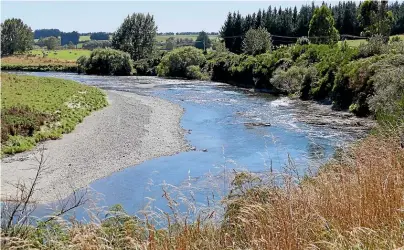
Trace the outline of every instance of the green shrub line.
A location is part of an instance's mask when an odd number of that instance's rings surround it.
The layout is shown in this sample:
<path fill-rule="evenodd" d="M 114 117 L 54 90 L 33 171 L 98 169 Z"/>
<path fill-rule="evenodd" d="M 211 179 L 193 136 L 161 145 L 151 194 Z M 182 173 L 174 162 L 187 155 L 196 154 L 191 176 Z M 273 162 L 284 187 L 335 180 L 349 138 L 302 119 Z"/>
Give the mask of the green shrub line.
<path fill-rule="evenodd" d="M 92 112 L 108 105 L 104 92 L 95 87 L 86 86 L 70 80 L 64 80 L 55 78 L 26 76 L 19 76 L 10 74 L 2 73 L 1 119 L 2 139 L 2 155 L 7 154 L 12 154 L 25 151 L 34 147 L 38 142 L 50 139 L 55 139 L 60 138 L 63 134 L 71 132 L 75 127 L 79 123 Z"/>
<path fill-rule="evenodd" d="M 169 52 L 155 53 L 148 58 L 132 62 L 128 53 L 110 49 L 96 49 L 92 51 L 90 57 L 80 57 L 77 62 L 79 67 L 54 65 L 44 66 L 20 66 L 12 67 L 5 65 L 1 66 L 3 70 L 52 71 L 77 72 L 102 75 L 139 75 L 206 80 L 228 83 L 236 86 L 266 90 L 270 93 L 294 96 L 306 100 L 313 100 L 329 103 L 337 110 L 348 110 L 359 116 L 365 116 L 377 114 L 382 98 L 372 96 L 377 95 L 383 95 L 382 90 L 376 91 L 375 86 L 385 86 L 381 76 L 383 69 L 390 69 L 393 76 L 404 64 L 404 42 L 394 39 L 387 44 L 382 36 L 374 36 L 358 47 L 351 47 L 345 42 L 333 45 L 321 44 L 312 44 L 305 38 L 300 39 L 296 44 L 289 46 L 281 46 L 273 50 L 253 56 L 245 54 L 236 54 L 224 50 L 204 52 L 194 47 L 180 47 Z M 390 93 L 394 92 L 401 94 L 401 85 L 398 77 L 393 79 L 397 83 L 392 85 L 397 89 L 389 89 Z M 393 101 L 397 101 L 398 96 L 392 95 Z"/>

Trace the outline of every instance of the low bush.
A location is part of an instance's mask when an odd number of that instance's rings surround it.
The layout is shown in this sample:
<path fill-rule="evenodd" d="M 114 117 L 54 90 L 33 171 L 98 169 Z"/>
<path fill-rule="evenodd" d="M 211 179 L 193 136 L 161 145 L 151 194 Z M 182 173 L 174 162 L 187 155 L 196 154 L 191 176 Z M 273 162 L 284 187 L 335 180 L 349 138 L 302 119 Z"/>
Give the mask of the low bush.
<path fill-rule="evenodd" d="M 169 77 L 177 77 L 188 78 L 187 73 L 191 69 L 186 69 L 191 66 L 195 66 L 199 67 L 203 65 L 206 61 L 203 51 L 198 49 L 194 47 L 181 47 L 169 52 L 163 56 L 160 63 L 157 67 L 157 72 L 158 76 Z"/>
<path fill-rule="evenodd" d="M 42 113 L 34 110 L 27 106 L 12 106 L 1 111 L 1 122 L 2 120 L 1 129 L 1 139 L 4 144 L 9 138 L 9 136 L 33 136 L 35 132 L 40 130 L 41 126 L 46 125 L 44 124 L 53 120 L 51 114 Z"/>
<path fill-rule="evenodd" d="M 292 66 L 291 68 L 287 70 L 279 69 L 274 72 L 274 76 L 271 79 L 271 83 L 272 85 L 278 92 L 286 94 L 299 95 L 298 93 L 300 90 L 303 83 L 304 78 L 307 73 L 307 69 L 302 67 Z"/>
<path fill-rule="evenodd" d="M 377 35 L 369 38 L 368 42 L 360 44 L 358 48 L 359 52 L 358 57 L 363 58 L 370 57 L 376 55 L 384 54 L 384 53 L 388 52 L 388 47 L 383 36 Z"/>
<path fill-rule="evenodd" d="M 385 69 L 378 72 L 370 79 L 373 81 L 374 89 L 374 95 L 369 97 L 369 107 L 378 117 L 383 116 L 395 117 L 395 122 L 404 120 L 404 65 L 401 66 L 385 68 Z"/>
<path fill-rule="evenodd" d="M 137 75 L 146 76 L 156 76 L 157 74 L 157 67 L 160 63 L 162 58 L 166 53 L 167 52 L 163 52 L 161 53 L 157 53 L 149 58 L 142 59 L 134 62 L 133 66 L 135 70 Z"/>
<path fill-rule="evenodd" d="M 110 48 L 112 43 L 108 40 L 91 40 L 83 43 L 82 48 L 85 49 L 92 50 L 98 48 Z"/>
<path fill-rule="evenodd" d="M 77 61 L 79 73 L 93 74 L 100 75 L 112 75 L 125 76 L 133 74 L 133 63 L 128 53 L 112 49 L 106 48 L 108 49 L 97 49 L 93 50 L 88 58 L 85 56 L 81 56 Z"/>

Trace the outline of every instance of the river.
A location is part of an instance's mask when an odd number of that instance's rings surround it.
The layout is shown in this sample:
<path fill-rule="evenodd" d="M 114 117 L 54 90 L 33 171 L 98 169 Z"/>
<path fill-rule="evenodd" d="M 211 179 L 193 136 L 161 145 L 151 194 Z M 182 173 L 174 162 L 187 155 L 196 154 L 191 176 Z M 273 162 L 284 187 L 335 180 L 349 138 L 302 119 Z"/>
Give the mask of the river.
<path fill-rule="evenodd" d="M 99 199 L 94 204 L 107 207 L 121 203 L 126 210 L 132 214 L 144 208 L 168 210 L 166 197 L 163 197 L 163 188 L 171 189 L 174 198 L 184 203 L 205 204 L 209 198 L 218 200 L 229 191 L 230 177 L 235 171 L 246 170 L 256 173 L 261 173 L 269 170 L 280 171 L 292 161 L 298 172 L 303 173 L 309 169 L 315 169 L 330 158 L 336 150 L 364 136 L 372 124 L 369 120 L 356 118 L 347 113 L 331 111 L 330 106 L 290 99 L 285 97 L 275 97 L 268 94 L 258 93 L 225 84 L 199 81 L 171 80 L 152 77 L 108 77 L 46 72 L 36 72 L 34 73 L 22 73 L 39 76 L 48 76 L 69 79 L 104 89 L 134 92 L 141 95 L 152 95 L 181 105 L 186 110 L 181 122 L 182 127 L 189 131 L 186 138 L 196 150 L 165 157 L 160 157 L 126 169 L 94 182 L 90 186 Z M 254 126 L 262 123 L 271 126 Z M 185 205 L 178 209 L 187 209 Z"/>

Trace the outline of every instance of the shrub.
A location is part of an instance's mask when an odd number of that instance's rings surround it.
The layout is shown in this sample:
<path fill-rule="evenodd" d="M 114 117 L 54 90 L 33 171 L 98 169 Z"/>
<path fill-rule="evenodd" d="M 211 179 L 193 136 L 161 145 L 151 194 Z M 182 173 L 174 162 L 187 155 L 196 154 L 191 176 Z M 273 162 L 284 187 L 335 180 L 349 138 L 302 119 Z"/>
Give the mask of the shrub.
<path fill-rule="evenodd" d="M 200 67 L 195 65 L 191 65 L 186 68 L 186 78 L 191 79 L 203 79 L 203 73 L 202 75 Z"/>
<path fill-rule="evenodd" d="M 308 37 L 303 36 L 303 37 L 298 38 L 296 44 L 299 45 L 305 45 L 310 44 L 310 39 L 309 41 Z"/>
<path fill-rule="evenodd" d="M 243 52 L 250 55 L 256 55 L 264 53 L 271 50 L 272 44 L 272 42 L 270 34 L 265 28 L 260 28 L 256 29 L 252 29 L 248 30 L 243 41 L 243 46 L 242 44 Z"/>
<path fill-rule="evenodd" d="M 83 43 L 82 48 L 85 49 L 92 50 L 98 48 L 107 48 L 111 47 L 111 41 L 107 40 L 92 40 Z"/>
<path fill-rule="evenodd" d="M 142 59 L 134 62 L 133 66 L 135 70 L 137 75 L 148 76 L 153 76 L 157 75 L 157 67 L 160 63 L 162 58 L 165 54 L 167 52 L 163 52 L 161 53 L 157 53 L 151 57 L 146 59 Z"/>
<path fill-rule="evenodd" d="M 41 112 L 35 111 L 27 106 L 12 106 L 14 107 L 5 108 L 1 113 L 1 122 L 2 120 L 1 129 L 1 139 L 4 144 L 9 138 L 9 136 L 33 136 L 35 131 L 39 131 L 41 126 L 48 122 L 52 120 L 52 116 Z"/>
<path fill-rule="evenodd" d="M 86 74 L 109 75 L 131 75 L 133 70 L 133 64 L 128 53 L 112 49 L 106 48 L 108 49 L 96 49 L 91 52 L 89 58 L 81 56 L 77 61 L 79 72 L 85 72 Z"/>
<path fill-rule="evenodd" d="M 371 80 L 373 81 L 374 88 L 375 94 L 369 98 L 369 104 L 370 108 L 374 113 L 379 114 L 395 114 L 400 115 L 402 120 L 404 117 L 404 109 L 398 108 L 404 99 L 404 66 L 397 67 L 391 67 L 383 70 L 374 75 Z"/>
<path fill-rule="evenodd" d="M 297 94 L 300 89 L 304 79 L 307 72 L 307 69 L 302 67 L 292 66 L 291 68 L 285 71 L 285 70 L 280 69 L 276 70 L 274 76 L 271 80 L 271 82 L 272 86 L 280 92 L 286 94 Z"/>
<path fill-rule="evenodd" d="M 368 43 L 363 43 L 358 47 L 359 51 L 359 57 L 362 58 L 378 55 L 385 53 L 388 51 L 388 47 L 385 43 L 385 39 L 384 37 L 379 35 L 376 35 L 369 38 Z"/>
<path fill-rule="evenodd" d="M 397 42 L 401 42 L 403 40 L 398 36 L 393 36 L 390 40 L 391 43 Z"/>
<path fill-rule="evenodd" d="M 169 52 L 163 56 L 160 63 L 157 67 L 157 72 L 158 76 L 175 77 L 182 77 L 187 78 L 187 68 L 190 66 L 197 66 L 199 67 L 205 63 L 206 59 L 202 51 L 194 47 L 181 47 Z"/>

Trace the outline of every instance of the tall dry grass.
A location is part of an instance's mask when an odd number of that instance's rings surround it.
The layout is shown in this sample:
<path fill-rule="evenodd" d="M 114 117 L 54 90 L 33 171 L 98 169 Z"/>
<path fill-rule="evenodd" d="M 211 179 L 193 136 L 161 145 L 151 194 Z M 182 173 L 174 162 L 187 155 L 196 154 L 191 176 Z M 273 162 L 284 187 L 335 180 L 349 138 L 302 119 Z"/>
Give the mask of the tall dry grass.
<path fill-rule="evenodd" d="M 19 241 L 27 246 L 45 249 L 396 249 L 404 247 L 404 210 L 404 150 L 400 145 L 400 137 L 379 133 L 370 136 L 326 164 L 313 176 L 300 176 L 292 164 L 279 173 L 271 172 L 264 177 L 246 173 L 238 173 L 233 182 L 232 193 L 223 201 L 227 211 L 219 223 L 212 220 L 213 212 L 199 216 L 191 223 L 185 218 L 174 220 L 175 215 L 164 214 L 168 227 L 158 229 L 146 213 L 146 220 L 141 221 L 124 213 L 112 216 L 107 219 L 85 224 L 73 220 L 46 226 L 39 230 L 35 229 L 31 234 L 23 237 L 3 235 L 2 247 L 10 249 Z"/>

